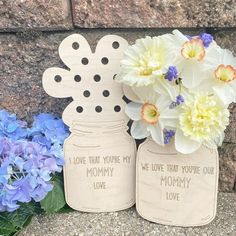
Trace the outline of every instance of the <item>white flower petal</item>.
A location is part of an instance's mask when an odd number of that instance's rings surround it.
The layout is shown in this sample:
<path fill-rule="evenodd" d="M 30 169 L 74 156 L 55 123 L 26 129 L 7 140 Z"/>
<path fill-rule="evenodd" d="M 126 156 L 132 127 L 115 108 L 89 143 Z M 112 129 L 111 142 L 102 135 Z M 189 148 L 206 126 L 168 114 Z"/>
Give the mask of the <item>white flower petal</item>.
<path fill-rule="evenodd" d="M 150 85 L 154 83 L 156 78 L 155 77 L 154 75 L 147 76 L 143 76 L 139 75 L 139 73 L 138 69 L 134 67 L 134 68 L 129 69 L 125 69 L 122 71 L 115 77 L 116 81 L 121 82 L 127 85 L 132 86 L 146 86 Z"/>
<path fill-rule="evenodd" d="M 215 142 L 217 146 L 221 146 L 223 142 L 225 137 L 225 133 L 224 132 L 220 134 L 219 137 L 218 136 L 215 140 Z"/>
<path fill-rule="evenodd" d="M 236 79 L 232 81 L 229 83 L 229 85 L 235 92 L 236 94 Z M 236 101 L 235 100 L 235 102 L 236 102 Z"/>
<path fill-rule="evenodd" d="M 185 42 L 189 40 L 189 39 L 178 30 L 173 30 L 174 37 L 175 41 L 176 41 L 180 44 L 184 44 Z"/>
<path fill-rule="evenodd" d="M 202 68 L 202 63 L 196 62 L 198 61 L 190 60 L 188 61 L 187 61 L 182 71 L 181 75 L 182 81 L 184 86 L 190 89 L 194 88 L 195 87 L 201 83 L 201 82 L 204 78 L 205 77 L 203 72 L 204 72 Z"/>
<path fill-rule="evenodd" d="M 214 86 L 213 89 L 218 96 L 222 101 L 224 104 L 228 105 L 233 102 L 236 101 L 236 92 L 232 87 L 225 83 L 220 86 Z"/>
<path fill-rule="evenodd" d="M 222 50 L 215 42 L 212 42 L 208 48 L 206 50 L 206 54 L 204 60 L 204 66 L 206 69 L 210 69 L 212 70 L 218 63 L 219 65 L 219 60 L 221 56 L 223 51 Z"/>
<path fill-rule="evenodd" d="M 165 95 L 161 95 L 156 101 L 156 105 L 160 113 L 164 112 L 162 111 L 164 110 L 168 108 L 169 108 L 170 105 L 172 101 L 173 100 L 169 99 L 171 98 Z"/>
<path fill-rule="evenodd" d="M 186 137 L 180 129 L 177 129 L 175 136 L 175 147 L 177 151 L 184 154 L 188 154 L 192 153 L 198 149 L 201 145 L 201 143 L 190 139 L 191 138 Z"/>
<path fill-rule="evenodd" d="M 229 85 L 232 89 L 233 90 L 235 95 L 233 103 L 234 102 L 236 102 L 236 80 L 235 80 L 231 82 L 230 81 Z"/>
<path fill-rule="evenodd" d="M 179 115 L 180 113 L 178 108 L 172 109 L 171 109 L 168 108 L 163 111 L 162 112 L 159 119 L 160 119 L 160 122 L 164 124 L 165 128 L 166 126 L 175 128 L 177 126 Z"/>
<path fill-rule="evenodd" d="M 150 125 L 146 128 L 150 131 L 152 139 L 157 143 L 161 145 L 165 145 L 164 144 L 163 129 L 160 123 L 159 122 L 155 125 Z"/>
<path fill-rule="evenodd" d="M 133 102 L 131 102 L 127 104 L 125 108 L 125 111 L 129 118 L 133 120 L 140 120 L 141 118 L 141 112 L 142 104 Z"/>
<path fill-rule="evenodd" d="M 232 67 L 236 67 L 236 59 L 233 55 L 231 51 L 227 49 L 223 49 L 222 52 L 223 50 L 222 55 L 222 64 L 234 66 Z"/>
<path fill-rule="evenodd" d="M 152 86 L 143 86 L 141 87 L 132 87 L 133 92 L 137 95 L 142 102 L 147 102 L 155 104 L 156 101 L 159 96 L 155 91 L 154 92 Z"/>
<path fill-rule="evenodd" d="M 194 88 L 193 92 L 195 93 L 202 92 L 213 92 L 213 88 L 214 86 L 219 84 L 219 81 L 217 79 L 210 77 L 206 78 L 198 85 L 198 86 Z"/>
<path fill-rule="evenodd" d="M 179 87 L 174 85 L 171 85 L 169 81 L 167 81 L 164 79 L 157 79 L 154 84 L 153 87 L 153 88 L 156 92 L 160 94 L 164 94 L 170 96 L 171 99 L 174 100 L 175 100 L 176 96 L 178 95 L 178 91 Z"/>
<path fill-rule="evenodd" d="M 148 130 L 147 131 L 147 126 L 144 122 L 140 121 L 134 121 L 131 126 L 131 134 L 133 138 L 138 139 L 142 139 L 148 137 L 150 134 Z"/>
<path fill-rule="evenodd" d="M 143 76 L 139 75 L 136 73 L 130 73 L 127 75 L 127 79 L 129 80 L 129 76 L 131 76 L 133 80 L 137 80 L 136 81 L 135 85 L 138 87 L 142 86 L 146 86 L 150 85 L 154 83 L 156 78 L 154 75 L 147 76 Z"/>

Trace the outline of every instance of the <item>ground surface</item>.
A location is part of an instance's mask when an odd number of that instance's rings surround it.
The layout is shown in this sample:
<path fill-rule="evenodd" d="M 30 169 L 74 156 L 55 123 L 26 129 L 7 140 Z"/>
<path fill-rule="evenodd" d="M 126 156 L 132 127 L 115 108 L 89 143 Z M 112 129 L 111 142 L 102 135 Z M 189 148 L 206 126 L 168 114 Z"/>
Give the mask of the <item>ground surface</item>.
<path fill-rule="evenodd" d="M 114 236 L 118 235 L 127 236 L 152 236 L 156 235 L 161 236 L 219 236 L 236 236 L 236 193 L 219 193 L 218 200 L 218 210 L 215 220 L 206 226 L 190 228 L 172 227 L 155 224 L 145 220 L 138 216 L 135 208 L 123 211 L 111 213 L 104 213 L 94 214 L 75 212 L 45 216 L 40 216 L 34 217 L 30 225 L 25 230 L 20 233 L 20 236 L 55 236 L 53 235 L 62 236 L 85 236 L 89 235 L 96 236 Z"/>

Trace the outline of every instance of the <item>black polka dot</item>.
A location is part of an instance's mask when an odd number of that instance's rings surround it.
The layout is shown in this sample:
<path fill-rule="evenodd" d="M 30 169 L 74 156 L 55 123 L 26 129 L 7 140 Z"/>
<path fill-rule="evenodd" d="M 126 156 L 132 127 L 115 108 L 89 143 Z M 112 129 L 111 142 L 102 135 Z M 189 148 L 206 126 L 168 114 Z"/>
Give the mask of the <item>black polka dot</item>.
<path fill-rule="evenodd" d="M 114 81 L 117 74 L 114 74 L 113 77 L 113 79 Z"/>
<path fill-rule="evenodd" d="M 96 106 L 95 109 L 96 112 L 100 113 L 102 111 L 102 107 L 100 106 Z"/>
<path fill-rule="evenodd" d="M 60 75 L 56 75 L 54 78 L 55 82 L 61 82 L 62 81 L 62 77 Z"/>
<path fill-rule="evenodd" d="M 109 61 L 107 57 L 103 57 L 101 60 L 102 64 L 106 65 L 106 63 L 107 65 Z"/>
<path fill-rule="evenodd" d="M 116 112 L 120 112 L 121 108 L 119 105 L 116 105 L 114 108 L 115 113 Z"/>
<path fill-rule="evenodd" d="M 72 44 L 72 48 L 76 50 L 79 49 L 79 43 L 77 42 L 75 42 Z"/>
<path fill-rule="evenodd" d="M 108 90 L 104 90 L 103 92 L 103 96 L 106 97 L 107 97 L 111 94 L 110 93 Z"/>
<path fill-rule="evenodd" d="M 99 82 L 101 79 L 100 75 L 96 74 L 95 76 L 94 74 L 94 81 Z"/>
<path fill-rule="evenodd" d="M 78 113 L 82 113 L 83 111 L 83 107 L 79 106 L 76 108 L 76 110 Z"/>
<path fill-rule="evenodd" d="M 87 65 L 89 62 L 88 58 L 85 57 L 81 59 L 81 61 L 83 65 Z"/>
<path fill-rule="evenodd" d="M 81 76 L 79 75 L 75 75 L 74 77 L 74 81 L 79 82 L 81 81 Z"/>
<path fill-rule="evenodd" d="M 86 90 L 83 92 L 83 94 L 85 97 L 89 97 L 90 95 L 90 91 Z"/>
<path fill-rule="evenodd" d="M 115 41 L 112 43 L 112 47 L 115 49 L 118 49 L 120 45 L 119 46 L 119 42 Z"/>

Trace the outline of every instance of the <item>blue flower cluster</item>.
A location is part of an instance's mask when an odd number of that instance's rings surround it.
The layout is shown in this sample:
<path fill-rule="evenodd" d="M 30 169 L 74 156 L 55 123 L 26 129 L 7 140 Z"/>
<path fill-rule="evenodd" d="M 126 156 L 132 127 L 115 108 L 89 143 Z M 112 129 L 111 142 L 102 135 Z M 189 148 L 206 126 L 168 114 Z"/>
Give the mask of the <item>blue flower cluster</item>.
<path fill-rule="evenodd" d="M 174 66 L 170 66 L 168 69 L 167 74 L 166 72 L 165 78 L 166 80 L 171 81 L 178 78 L 178 72 L 176 67 Z"/>
<path fill-rule="evenodd" d="M 168 144 L 174 136 L 175 135 L 175 131 L 173 130 L 165 130 L 164 133 L 164 144 Z"/>
<path fill-rule="evenodd" d="M 171 109 L 175 108 L 175 107 L 184 103 L 184 101 L 185 101 L 183 96 L 179 94 L 176 98 L 176 101 L 172 102 L 169 107 Z"/>
<path fill-rule="evenodd" d="M 204 45 L 204 47 L 207 47 L 205 48 L 210 47 L 208 46 L 212 43 L 213 39 L 213 36 L 210 34 L 205 33 L 201 33 L 199 36 L 199 37 L 202 41 Z"/>
<path fill-rule="evenodd" d="M 3 110 L 4 111 L 0 111 L 0 212 L 5 211 L 11 212 L 19 208 L 21 202 L 40 201 L 45 197 L 48 192 L 52 190 L 53 186 L 51 182 L 52 175 L 57 172 L 61 172 L 64 162 L 62 148 L 63 141 L 69 134 L 68 129 L 61 120 L 49 114 L 41 114 L 35 117 L 31 128 L 27 128 L 27 123 L 17 120 L 16 116 L 9 113 Z"/>
<path fill-rule="evenodd" d="M 192 38 L 197 38 L 201 39 L 205 48 L 209 47 L 209 46 L 213 41 L 214 39 L 212 35 L 207 33 L 201 33 L 197 36 L 193 36 L 185 35 L 190 41 Z"/>
<path fill-rule="evenodd" d="M 178 105 L 182 105 L 180 104 L 184 103 L 184 97 L 182 95 L 178 95 L 176 98 L 176 104 Z"/>
<path fill-rule="evenodd" d="M 43 113 L 36 116 L 34 117 L 34 121 L 32 126 L 30 130 L 29 128 L 28 134 L 29 138 L 34 142 L 35 142 L 43 146 L 47 149 L 48 154 L 55 156 L 58 165 L 63 165 L 64 163 L 62 147 L 64 140 L 68 137 L 69 131 L 68 127 L 63 123 L 63 121 L 50 114 L 47 114 Z"/>
<path fill-rule="evenodd" d="M 27 128 L 27 123 L 19 120 L 17 120 L 16 115 L 12 114 L 10 114 L 6 111 L 4 110 L 0 110 L 0 137 L 8 137 L 15 140 L 21 139 L 26 137 L 27 135 L 27 131 L 26 126 Z"/>

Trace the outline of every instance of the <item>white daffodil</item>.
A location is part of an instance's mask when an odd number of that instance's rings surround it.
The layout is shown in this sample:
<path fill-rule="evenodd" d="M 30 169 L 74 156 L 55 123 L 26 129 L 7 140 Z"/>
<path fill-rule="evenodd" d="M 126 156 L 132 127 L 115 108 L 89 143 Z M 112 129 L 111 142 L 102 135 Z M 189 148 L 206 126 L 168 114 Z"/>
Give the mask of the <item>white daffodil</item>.
<path fill-rule="evenodd" d="M 207 75 L 205 78 L 202 82 L 197 89 L 199 90 L 206 91 L 211 91 L 214 93 L 216 93 L 225 104 L 229 104 L 232 102 L 236 102 L 236 59 L 233 55 L 229 50 L 221 49 L 222 50 L 217 50 L 214 60 L 208 60 L 206 61 L 206 65 L 208 73 L 205 74 Z"/>
<path fill-rule="evenodd" d="M 224 131 L 229 122 L 229 112 L 227 108 L 218 97 L 214 95 L 210 95 L 206 93 L 198 93 L 200 94 L 195 94 L 190 98 L 186 99 L 184 104 L 180 107 L 179 122 L 176 132 L 175 137 L 175 142 L 176 150 L 182 153 L 186 154 L 191 153 L 197 150 L 201 145 L 205 145 L 211 148 L 215 148 L 221 144 L 223 140 L 224 136 Z"/>
<path fill-rule="evenodd" d="M 165 35 L 162 36 L 154 37 L 147 36 L 146 38 L 138 39 L 135 44 L 128 47 L 124 53 L 124 57 L 121 63 L 121 68 L 120 73 L 116 76 L 116 80 L 122 82 L 127 85 L 132 86 L 140 87 L 141 86 L 147 86 L 152 85 L 159 82 L 159 79 L 163 77 L 167 72 L 169 67 L 173 61 L 173 57 L 175 56 L 174 49 L 171 43 L 167 40 Z"/>
<path fill-rule="evenodd" d="M 175 47 L 176 52 L 177 56 L 172 64 L 176 65 L 179 72 L 179 75 L 182 79 L 183 84 L 187 89 L 192 89 L 201 83 L 204 78 L 207 68 L 205 68 L 205 63 L 204 63 L 206 59 L 210 60 L 216 56 L 216 52 L 219 48 L 210 35 L 206 34 L 190 38 L 190 37 L 183 35 L 179 30 L 174 30 L 172 34 L 168 34 L 168 39 Z"/>
<path fill-rule="evenodd" d="M 142 139 L 147 137 L 151 135 L 152 139 L 157 143 L 164 146 L 164 137 L 163 130 L 167 127 L 171 127 L 175 128 L 177 123 L 178 117 L 178 109 L 170 109 L 171 100 L 166 96 L 161 96 L 154 102 L 150 100 L 139 102 L 130 102 L 126 107 L 126 113 L 129 117 L 129 118 L 133 120 L 133 123 L 131 127 L 131 135 L 136 139 Z"/>

